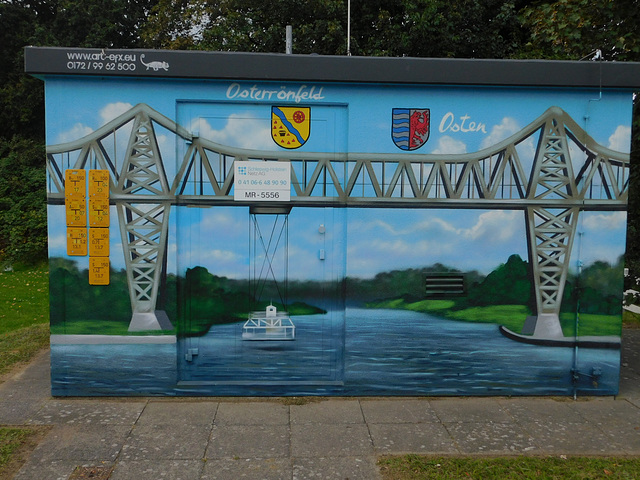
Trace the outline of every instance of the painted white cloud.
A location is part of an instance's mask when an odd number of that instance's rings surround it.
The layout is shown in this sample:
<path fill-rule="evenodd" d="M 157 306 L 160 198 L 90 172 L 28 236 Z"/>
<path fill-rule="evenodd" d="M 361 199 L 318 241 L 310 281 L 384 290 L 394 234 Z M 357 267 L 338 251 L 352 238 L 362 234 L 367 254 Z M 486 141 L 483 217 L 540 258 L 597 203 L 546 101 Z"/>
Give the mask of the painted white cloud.
<path fill-rule="evenodd" d="M 522 128 L 516 119 L 512 117 L 504 117 L 500 123 L 493 126 L 488 136 L 484 138 L 480 145 L 481 149 L 489 148 L 519 132 Z M 533 135 L 516 144 L 515 147 L 520 162 L 526 176 L 528 176 L 531 171 L 536 154 L 537 136 Z"/>
<path fill-rule="evenodd" d="M 316 279 L 322 279 L 324 273 L 323 269 L 326 265 L 326 262 L 331 260 L 331 253 L 326 253 L 326 259 L 324 262 L 319 259 L 319 249 L 303 248 L 290 245 L 288 249 L 288 258 L 289 278 L 303 280 L 311 278 Z M 337 264 L 334 268 L 338 268 Z"/>
<path fill-rule="evenodd" d="M 61 256 L 66 249 L 66 232 L 59 232 L 54 234 L 50 232 L 48 239 L 48 247 L 50 252 L 52 256 Z"/>
<path fill-rule="evenodd" d="M 365 240 L 353 241 L 347 249 L 347 255 L 349 270 L 349 275 L 361 277 L 370 277 L 382 271 L 403 268 L 414 268 L 435 263 L 455 253 L 455 245 L 450 242 L 443 242 L 441 237 L 433 236 L 416 240 L 415 237 L 377 238 L 369 241 Z"/>
<path fill-rule="evenodd" d="M 617 151 L 625 153 L 630 153 L 631 135 L 631 127 L 622 125 L 619 125 L 616 129 L 614 133 L 609 137 L 609 143 L 608 148 Z"/>
<path fill-rule="evenodd" d="M 64 143 L 71 142 L 88 135 L 93 132 L 93 129 L 90 127 L 81 123 L 76 123 L 72 128 L 66 131 L 59 134 L 57 143 Z"/>
<path fill-rule="evenodd" d="M 435 217 L 398 227 L 392 225 L 380 219 L 375 220 L 369 223 L 356 224 L 354 230 L 361 232 L 371 231 L 380 233 L 384 231 L 383 236 L 402 237 L 412 237 L 425 235 L 441 237 L 445 235 L 461 236 L 471 240 L 485 240 L 495 242 L 504 242 L 509 240 L 520 231 L 523 223 L 522 214 L 516 211 L 489 211 L 480 214 L 475 225 L 468 228 L 459 228 L 439 217 Z"/>
<path fill-rule="evenodd" d="M 176 230 L 176 237 L 171 239 L 177 247 L 172 254 L 176 256 L 176 267 L 179 274 L 184 274 L 184 268 L 191 267 L 198 265 L 207 268 L 210 273 L 231 278 L 241 278 L 246 277 L 248 271 L 246 265 L 248 251 L 248 217 L 233 216 L 229 209 L 219 208 L 194 209 L 181 207 L 180 211 L 173 211 Z"/>
<path fill-rule="evenodd" d="M 230 278 L 245 278 L 248 271 L 247 267 L 243 268 L 240 267 L 245 262 L 245 258 L 237 253 L 230 250 L 218 249 L 208 249 L 204 250 L 196 251 L 179 250 L 177 256 L 177 263 L 182 266 L 188 268 L 195 266 L 201 266 L 205 268 L 212 274 L 219 276 L 224 276 Z M 193 260 L 197 254 L 197 261 Z M 184 270 L 179 274 L 184 275 Z"/>
<path fill-rule="evenodd" d="M 626 212 L 611 212 L 609 213 L 605 213 L 591 214 L 586 217 L 583 222 L 583 228 L 599 232 L 603 230 L 612 230 L 621 228 L 626 225 L 627 217 Z"/>
<path fill-rule="evenodd" d="M 480 215 L 476 224 L 470 228 L 460 231 L 464 236 L 475 241 L 481 241 L 494 244 L 499 243 L 503 243 L 513 238 L 515 234 L 521 231 L 522 220 L 522 216 L 521 212 L 515 211 L 503 211 L 497 210 L 483 213 Z"/>
<path fill-rule="evenodd" d="M 349 234 L 348 257 L 349 275 L 367 278 L 380 272 L 401 268 L 415 268 L 440 263 L 465 270 L 477 270 L 488 273 L 498 265 L 505 262 L 509 255 L 518 254 L 526 258 L 526 239 L 523 213 L 519 211 L 488 211 L 475 214 L 451 215 L 451 219 L 445 214 L 410 215 L 415 221 L 400 213 L 398 217 L 380 218 L 373 219 L 365 218 L 349 222 Z"/>
<path fill-rule="evenodd" d="M 458 140 L 446 135 L 439 138 L 436 148 L 431 152 L 434 154 L 462 154 L 467 152 L 467 147 L 465 143 L 459 140 Z"/>
<path fill-rule="evenodd" d="M 134 107 L 130 103 L 120 102 L 116 102 L 108 104 L 100 110 L 99 114 L 103 125 L 116 118 L 132 108 Z"/>
<path fill-rule="evenodd" d="M 480 148 L 482 149 L 490 147 L 496 144 L 514 134 L 521 129 L 517 121 L 513 118 L 509 117 L 504 117 L 501 123 L 493 126 L 489 135 L 485 137 L 481 143 Z"/>
<path fill-rule="evenodd" d="M 198 231 L 202 236 L 211 240 L 222 237 L 226 238 L 240 236 L 243 238 L 247 235 L 248 229 L 248 218 L 243 218 L 230 214 L 229 211 L 220 211 L 216 208 L 204 209 L 202 212 L 202 220 L 191 229 L 194 231 Z"/>
<path fill-rule="evenodd" d="M 455 226 L 439 217 L 433 217 L 415 222 L 394 225 L 382 219 L 375 219 L 368 221 L 355 221 L 351 220 L 349 223 L 349 230 L 353 232 L 358 232 L 362 235 L 370 235 L 373 237 L 397 237 L 427 235 L 450 233 L 456 234 L 460 232 Z"/>
<path fill-rule="evenodd" d="M 259 119 L 251 118 L 245 118 L 240 114 L 231 114 L 222 130 L 215 130 L 205 119 L 195 119 L 191 125 L 191 130 L 199 132 L 200 137 L 228 146 L 250 149 L 261 150 L 275 150 L 275 145 L 271 137 L 271 133 L 269 127 L 269 123 Z"/>
<path fill-rule="evenodd" d="M 573 142 L 569 142 L 569 153 L 574 165 L 582 165 L 587 159 L 587 154 Z"/>
<path fill-rule="evenodd" d="M 107 123 L 125 112 L 132 108 L 132 104 L 121 102 L 109 103 L 99 111 L 99 124 L 103 125 Z M 57 143 L 65 143 L 75 141 L 88 135 L 94 131 L 94 129 L 87 125 L 79 122 L 74 125 L 69 130 L 59 133 Z"/>
<path fill-rule="evenodd" d="M 50 256 L 61 256 L 66 255 L 66 218 L 64 206 L 60 205 L 47 205 L 48 229 L 48 247 Z"/>
<path fill-rule="evenodd" d="M 532 168 L 536 153 L 536 143 L 532 137 L 530 137 L 516 145 L 516 150 L 522 166 L 526 175 L 528 175 Z"/>

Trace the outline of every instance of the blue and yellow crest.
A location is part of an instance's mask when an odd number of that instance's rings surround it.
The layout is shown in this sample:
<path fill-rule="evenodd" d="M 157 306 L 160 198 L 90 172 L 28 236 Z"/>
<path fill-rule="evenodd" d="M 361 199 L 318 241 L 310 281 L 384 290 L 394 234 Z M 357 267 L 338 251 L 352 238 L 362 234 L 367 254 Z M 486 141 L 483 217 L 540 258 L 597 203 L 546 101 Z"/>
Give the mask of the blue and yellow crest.
<path fill-rule="evenodd" d="M 271 119 L 272 123 L 271 132 L 273 140 L 281 147 L 288 149 L 295 149 L 301 147 L 308 140 L 310 133 L 310 107 L 282 107 L 272 106 L 272 112 Z"/>

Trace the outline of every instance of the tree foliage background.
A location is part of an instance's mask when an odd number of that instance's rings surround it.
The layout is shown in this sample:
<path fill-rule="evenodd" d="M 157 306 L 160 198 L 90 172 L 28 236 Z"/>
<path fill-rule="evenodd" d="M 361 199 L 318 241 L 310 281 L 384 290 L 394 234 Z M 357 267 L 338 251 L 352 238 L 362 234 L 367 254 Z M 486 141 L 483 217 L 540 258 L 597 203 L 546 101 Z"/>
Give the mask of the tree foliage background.
<path fill-rule="evenodd" d="M 347 55 L 347 0 L 272 0 L 268 2 L 243 0 L 0 0 L 0 264 L 34 263 L 46 260 L 46 240 L 43 82 L 23 74 L 23 47 L 27 45 L 111 48 L 155 48 L 266 52 L 283 52 L 285 25 L 293 25 L 295 54 Z M 351 0 L 351 55 L 480 58 L 535 58 L 591 61 L 596 50 L 601 51 L 603 61 L 640 61 L 640 0 L 483 0 Z M 637 156 L 640 145 L 640 108 L 635 105 L 627 265 L 636 276 L 640 276 L 640 178 Z"/>

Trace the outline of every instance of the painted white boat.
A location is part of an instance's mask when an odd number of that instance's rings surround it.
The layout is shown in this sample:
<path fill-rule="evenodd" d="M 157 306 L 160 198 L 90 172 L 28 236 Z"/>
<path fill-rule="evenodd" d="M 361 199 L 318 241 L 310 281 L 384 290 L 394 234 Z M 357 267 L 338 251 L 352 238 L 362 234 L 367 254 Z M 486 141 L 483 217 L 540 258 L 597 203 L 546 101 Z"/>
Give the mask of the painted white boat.
<path fill-rule="evenodd" d="M 269 305 L 265 311 L 257 311 L 250 314 L 248 319 L 243 326 L 242 339 L 253 341 L 278 340 L 295 340 L 295 327 L 287 312 L 278 312 L 275 306 Z"/>

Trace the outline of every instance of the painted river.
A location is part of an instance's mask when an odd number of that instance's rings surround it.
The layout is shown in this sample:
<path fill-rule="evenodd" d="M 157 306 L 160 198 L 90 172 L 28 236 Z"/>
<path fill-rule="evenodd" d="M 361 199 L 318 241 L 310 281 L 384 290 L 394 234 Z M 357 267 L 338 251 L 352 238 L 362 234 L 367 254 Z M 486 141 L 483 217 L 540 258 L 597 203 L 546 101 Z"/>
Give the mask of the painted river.
<path fill-rule="evenodd" d="M 332 312 L 322 315 L 292 317 L 296 327 L 296 341 L 242 341 L 242 323 L 214 326 L 204 337 L 178 340 L 177 345 L 51 345 L 53 395 L 305 395 L 534 395 L 614 395 L 618 391 L 620 350 L 536 346 L 523 344 L 503 337 L 495 325 L 451 321 L 412 311 L 350 308 L 343 314 Z M 195 353 L 188 362 L 185 353 L 190 350 Z"/>

